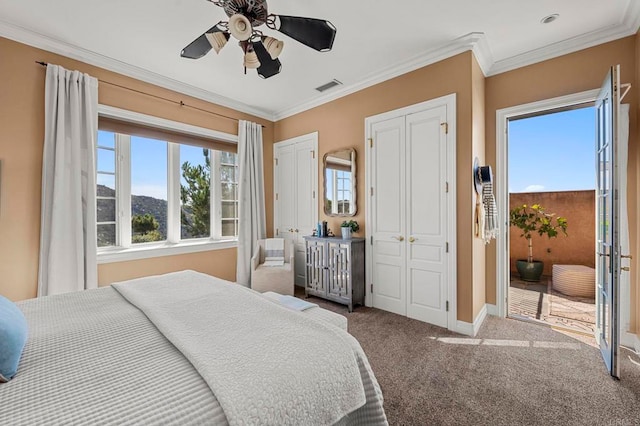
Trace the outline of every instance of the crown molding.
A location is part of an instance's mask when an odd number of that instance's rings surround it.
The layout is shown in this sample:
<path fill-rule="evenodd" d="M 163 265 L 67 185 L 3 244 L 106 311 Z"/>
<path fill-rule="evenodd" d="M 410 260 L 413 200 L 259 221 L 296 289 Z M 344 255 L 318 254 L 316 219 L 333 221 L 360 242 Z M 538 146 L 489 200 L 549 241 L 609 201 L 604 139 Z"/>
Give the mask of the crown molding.
<path fill-rule="evenodd" d="M 629 4 L 625 13 L 623 20 L 623 24 L 630 30 L 636 33 L 640 27 L 640 3 L 636 0 L 629 0 Z"/>
<path fill-rule="evenodd" d="M 492 76 L 526 66 L 572 53 L 635 34 L 640 26 L 640 2 L 636 0 L 631 0 L 622 20 L 619 24 L 613 25 L 603 29 L 587 33 L 559 42 L 495 62 L 491 67 L 487 76 Z"/>
<path fill-rule="evenodd" d="M 282 110 L 273 112 L 249 105 L 117 60 L 0 20 L 0 36 L 87 63 L 183 94 L 274 122 L 297 114 L 399 76 L 467 51 L 472 51 L 486 77 L 495 75 L 578 51 L 635 34 L 640 26 L 640 1 L 630 0 L 620 23 L 607 28 L 591 32 L 502 60 L 495 61 L 484 33 L 474 32 L 458 38 L 440 47 L 423 52 L 401 63 L 364 76 L 358 83 L 350 85 Z"/>
<path fill-rule="evenodd" d="M 348 95 L 371 86 L 450 57 L 468 50 L 472 50 L 485 76 L 488 77 L 564 55 L 632 35 L 637 33 L 640 26 L 640 0 L 630 0 L 620 23 L 601 30 L 591 32 L 563 41 L 495 62 L 491 50 L 484 33 L 475 32 L 459 38 L 440 48 L 425 52 L 401 64 L 367 76 L 357 84 L 344 87 L 340 90 L 277 112 L 274 119 L 278 121 Z"/>
<path fill-rule="evenodd" d="M 128 64 L 120 61 L 44 35 L 7 22 L 0 20 L 0 36 L 25 44 L 89 64 L 167 89 L 241 112 L 274 122 L 274 117 L 272 113 L 246 104 L 176 80 L 139 67 Z"/>
<path fill-rule="evenodd" d="M 471 33 L 458 38 L 443 46 L 423 52 L 397 65 L 385 68 L 377 72 L 364 76 L 360 79 L 358 83 L 346 86 L 340 89 L 286 109 L 281 110 L 275 113 L 275 121 L 280 120 L 354 93 L 391 79 L 451 57 L 469 50 L 473 50 L 479 40 L 485 37 L 483 33 Z"/>
<path fill-rule="evenodd" d="M 481 34 L 483 35 L 477 38 L 473 45 L 472 50 L 485 77 L 487 76 L 494 62 L 493 55 L 486 37 L 483 33 L 473 33 L 476 34 Z"/>

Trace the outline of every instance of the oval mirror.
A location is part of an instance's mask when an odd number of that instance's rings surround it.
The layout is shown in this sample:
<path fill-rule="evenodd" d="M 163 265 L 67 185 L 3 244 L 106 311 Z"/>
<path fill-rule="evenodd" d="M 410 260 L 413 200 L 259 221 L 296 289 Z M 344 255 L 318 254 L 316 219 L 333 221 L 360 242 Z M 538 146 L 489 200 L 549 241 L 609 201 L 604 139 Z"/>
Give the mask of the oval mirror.
<path fill-rule="evenodd" d="M 324 173 L 324 210 L 326 215 L 331 216 L 354 216 L 357 210 L 356 201 L 357 197 L 356 190 L 356 152 L 354 148 L 329 152 L 325 154 L 323 163 Z"/>

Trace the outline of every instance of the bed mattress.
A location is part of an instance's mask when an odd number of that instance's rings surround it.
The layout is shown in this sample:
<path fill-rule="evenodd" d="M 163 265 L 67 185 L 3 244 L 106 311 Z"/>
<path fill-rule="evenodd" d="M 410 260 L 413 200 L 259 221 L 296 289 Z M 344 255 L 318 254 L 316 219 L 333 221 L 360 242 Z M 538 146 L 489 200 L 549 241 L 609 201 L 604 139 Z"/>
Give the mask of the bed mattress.
<path fill-rule="evenodd" d="M 190 363 L 139 310 L 128 302 L 114 289 L 106 287 L 100 289 L 30 300 L 18 303 L 29 323 L 29 336 L 16 377 L 8 383 L 0 385 L 0 417 L 2 425 L 77 425 L 81 424 L 102 425 L 223 425 L 228 424 L 225 414 L 212 391 Z M 381 393 L 368 365 L 360 365 L 367 402 L 364 406 L 342 419 L 338 424 L 386 424 Z M 321 321 L 325 318 L 335 318 L 319 308 L 307 310 L 306 315 Z"/>

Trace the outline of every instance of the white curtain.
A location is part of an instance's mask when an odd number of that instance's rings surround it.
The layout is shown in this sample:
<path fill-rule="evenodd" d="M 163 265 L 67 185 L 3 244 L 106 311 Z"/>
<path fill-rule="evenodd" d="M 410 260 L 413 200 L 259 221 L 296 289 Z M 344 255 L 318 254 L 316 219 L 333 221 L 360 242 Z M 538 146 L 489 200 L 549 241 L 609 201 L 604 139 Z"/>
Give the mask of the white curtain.
<path fill-rule="evenodd" d="M 620 193 L 619 234 L 621 254 L 626 255 L 630 253 L 629 230 L 627 194 L 628 141 L 629 137 L 629 104 L 621 104 L 620 109 L 619 126 L 618 149 L 617 158 L 619 195 Z M 630 327 L 630 273 L 626 272 L 622 272 L 620 278 L 620 305 L 621 309 L 620 334 L 623 337 Z M 629 266 L 628 261 L 623 259 L 622 266 Z"/>
<path fill-rule="evenodd" d="M 67 70 L 57 65 L 48 65 L 45 90 L 45 134 L 43 158 L 40 253 L 39 264 L 38 296 L 52 295 L 97 287 L 96 240 L 96 182 L 95 149 L 97 134 L 98 110 L 98 80 L 86 74 Z"/>
<path fill-rule="evenodd" d="M 250 263 L 253 252 L 257 244 L 257 240 L 265 238 L 266 231 L 264 183 L 263 158 L 263 150 L 262 127 L 258 124 L 240 120 L 239 125 L 238 160 L 239 172 L 238 184 L 239 199 L 239 228 L 237 258 L 237 283 L 250 288 L 250 276 L 251 270 Z"/>

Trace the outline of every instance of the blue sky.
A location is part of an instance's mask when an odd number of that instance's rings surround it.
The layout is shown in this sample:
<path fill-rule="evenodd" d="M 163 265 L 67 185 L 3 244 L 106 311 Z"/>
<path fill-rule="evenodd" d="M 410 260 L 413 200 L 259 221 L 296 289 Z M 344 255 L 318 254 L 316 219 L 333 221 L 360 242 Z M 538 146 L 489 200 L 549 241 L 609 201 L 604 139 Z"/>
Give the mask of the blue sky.
<path fill-rule="evenodd" d="M 165 200 L 167 199 L 167 143 L 151 139 L 133 136 L 131 140 L 131 173 L 132 195 L 144 195 Z M 204 164 L 204 158 L 202 148 L 182 145 L 180 151 L 180 162 L 188 161 L 192 164 Z M 113 171 L 115 157 L 103 150 L 98 156 L 98 171 Z M 98 135 L 98 146 L 114 147 L 113 133 L 100 131 Z M 113 187 L 112 183 L 104 180 L 99 175 L 99 183 Z"/>
<path fill-rule="evenodd" d="M 589 107 L 512 121 L 509 124 L 509 192 L 532 192 L 595 189 L 595 108 Z"/>

